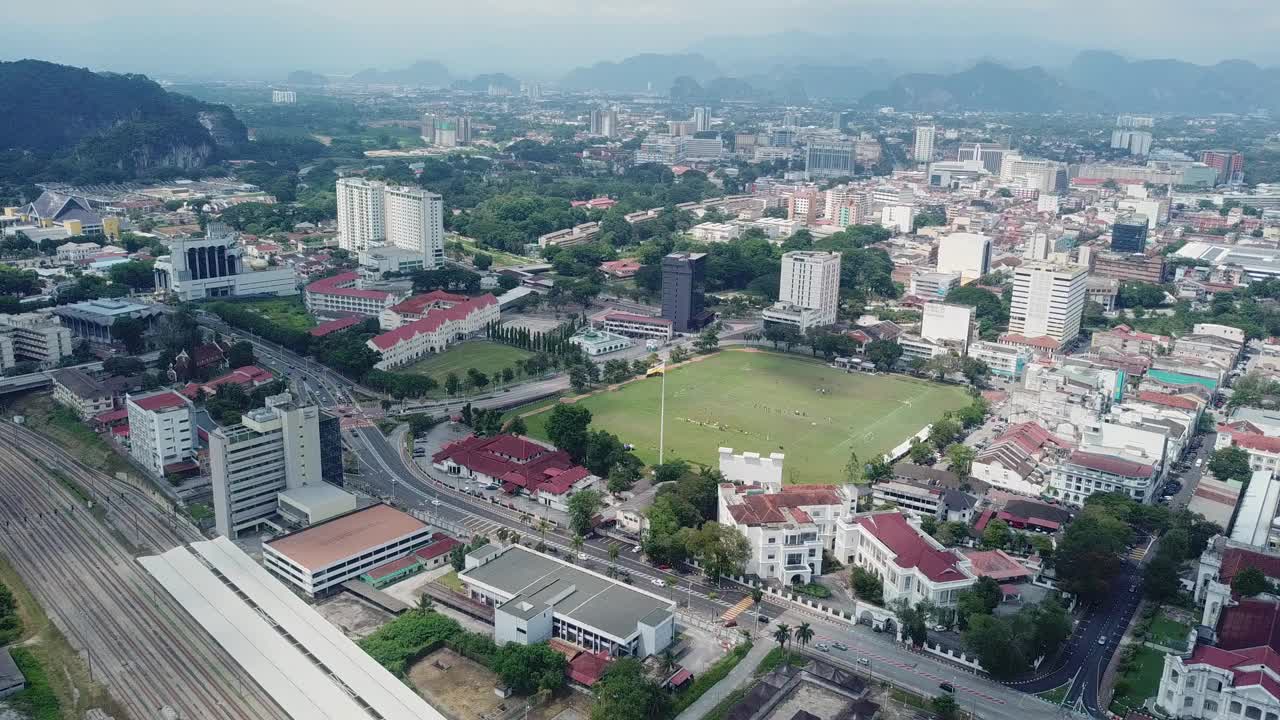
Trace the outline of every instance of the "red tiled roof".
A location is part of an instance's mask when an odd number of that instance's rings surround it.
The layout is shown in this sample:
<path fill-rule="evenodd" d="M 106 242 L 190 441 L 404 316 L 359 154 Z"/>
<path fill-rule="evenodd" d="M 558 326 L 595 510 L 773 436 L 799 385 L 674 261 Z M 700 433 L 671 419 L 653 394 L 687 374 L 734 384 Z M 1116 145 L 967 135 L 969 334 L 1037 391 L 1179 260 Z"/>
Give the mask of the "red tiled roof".
<path fill-rule="evenodd" d="M 597 653 L 582 652 L 570 660 L 567 671 L 568 676 L 576 682 L 589 687 L 593 685 L 600 679 L 610 663 L 611 659 L 608 654 L 603 652 Z"/>
<path fill-rule="evenodd" d="M 995 514 L 995 511 L 989 509 L 982 512 L 974 526 L 975 531 L 980 533 L 984 531 L 987 525 Z"/>
<path fill-rule="evenodd" d="M 391 331 L 378 335 L 371 339 L 375 346 L 381 350 L 386 350 L 419 334 L 433 332 L 442 326 L 445 322 L 464 319 L 477 310 L 497 303 L 496 299 L 491 293 L 474 298 L 470 298 L 448 308 L 437 308 L 429 310 L 425 316 Z"/>
<path fill-rule="evenodd" d="M 672 325 L 672 320 L 657 317 L 645 316 L 627 313 L 612 312 L 605 315 L 605 320 L 614 320 L 626 322 L 635 322 L 656 324 L 663 325 Z"/>
<path fill-rule="evenodd" d="M 1134 339 L 1154 342 L 1162 344 L 1168 344 L 1169 340 L 1169 336 L 1151 334 L 1146 332 L 1136 331 L 1126 325 L 1119 325 L 1104 333 L 1108 335 L 1112 335 L 1129 339 Z"/>
<path fill-rule="evenodd" d="M 893 512 L 864 516 L 857 519 L 857 523 L 866 529 L 895 555 L 894 563 L 903 569 L 917 568 L 933 582 L 949 582 L 962 580 L 967 577 L 957 566 L 958 557 L 950 551 L 936 549 L 923 539 L 915 528 L 911 527 L 901 513 Z"/>
<path fill-rule="evenodd" d="M 447 460 L 503 483 L 503 490 L 509 493 L 516 488 L 523 488 L 530 493 L 544 491 L 554 494 L 561 494 L 591 474 L 586 469 L 574 464 L 566 451 L 553 450 L 518 436 L 504 435 L 487 438 L 472 435 L 446 446 L 431 457 L 434 464 Z"/>
<path fill-rule="evenodd" d="M 391 307 L 390 309 L 401 314 L 420 315 L 426 309 L 439 303 L 460 303 L 469 300 L 468 296 L 449 293 L 442 290 L 435 290 L 424 294 L 414 295 Z"/>
<path fill-rule="evenodd" d="M 1224 551 L 1222 564 L 1219 574 L 1219 580 L 1224 583 L 1230 584 L 1236 573 L 1248 567 L 1253 567 L 1262 572 L 1265 576 L 1274 580 L 1280 580 L 1280 557 L 1256 552 L 1241 548 L 1228 548 Z"/>
<path fill-rule="evenodd" d="M 403 569 L 419 564 L 420 560 L 413 555 L 408 555 L 368 570 L 365 574 L 371 578 L 376 580 L 393 574 Z"/>
<path fill-rule="evenodd" d="M 1153 471 L 1153 466 L 1109 455 L 1080 451 L 1076 451 L 1070 454 L 1070 462 L 1080 466 L 1123 477 L 1144 478 L 1150 477 Z"/>
<path fill-rule="evenodd" d="M 1229 435 L 1233 444 L 1247 449 L 1258 450 L 1263 452 L 1280 453 L 1280 437 L 1270 437 L 1257 433 L 1245 431 L 1238 429 L 1239 423 L 1236 427 L 1226 424 L 1219 424 L 1216 429 L 1220 433 L 1225 433 Z"/>
<path fill-rule="evenodd" d="M 1270 600 L 1244 599 L 1233 605 L 1223 609 L 1217 629 L 1217 646 L 1225 650 L 1243 650 L 1266 647 L 1273 651 L 1280 650 L 1280 604 Z"/>
<path fill-rule="evenodd" d="M 430 560 L 449 552 L 455 547 L 462 545 L 459 541 L 442 533 L 438 532 L 433 534 L 431 544 L 416 551 L 412 554 L 425 561 Z"/>
<path fill-rule="evenodd" d="M 1183 396 L 1157 392 L 1153 391 L 1139 391 L 1136 396 L 1137 400 L 1148 403 L 1181 409 L 1194 411 L 1199 409 L 1200 404 L 1194 400 Z"/>
<path fill-rule="evenodd" d="M 315 281 L 306 285 L 306 291 L 310 293 L 347 296 L 378 300 L 384 300 L 392 296 L 390 292 L 357 289 L 349 286 L 355 284 L 359 279 L 359 274 L 355 272 L 346 272 Z"/>
<path fill-rule="evenodd" d="M 127 419 L 128 415 L 127 409 L 123 409 L 107 411 L 94 416 L 93 420 L 99 423 L 108 424 Z"/>
<path fill-rule="evenodd" d="M 1053 338 L 1046 336 L 1028 337 L 1011 333 L 1006 333 L 999 336 L 999 342 L 1017 345 L 1025 345 L 1050 350 L 1057 350 L 1061 348 L 1061 343 Z"/>
<path fill-rule="evenodd" d="M 322 337 L 335 332 L 345 329 L 361 322 L 364 318 L 357 316 L 349 316 L 322 323 L 310 329 L 309 334 L 314 337 Z"/>
<path fill-rule="evenodd" d="M 807 485 L 809 486 L 786 486 L 779 493 L 764 494 L 760 493 L 744 494 L 739 503 L 729 505 L 729 511 L 737 523 L 750 526 L 788 522 L 807 523 L 812 521 L 809 515 L 800 508 L 804 506 L 818 506 L 841 505 L 843 501 L 834 486 Z"/>
<path fill-rule="evenodd" d="M 1033 574 L 1010 556 L 999 550 L 986 551 L 976 550 L 962 550 L 961 552 L 971 561 L 973 570 L 977 575 L 990 577 L 998 581 L 1016 580 L 1029 577 Z"/>
<path fill-rule="evenodd" d="M 141 398 L 131 398 L 132 403 L 145 410 L 154 411 L 175 407 L 186 406 L 188 402 L 181 396 L 174 392 L 164 392 Z"/>

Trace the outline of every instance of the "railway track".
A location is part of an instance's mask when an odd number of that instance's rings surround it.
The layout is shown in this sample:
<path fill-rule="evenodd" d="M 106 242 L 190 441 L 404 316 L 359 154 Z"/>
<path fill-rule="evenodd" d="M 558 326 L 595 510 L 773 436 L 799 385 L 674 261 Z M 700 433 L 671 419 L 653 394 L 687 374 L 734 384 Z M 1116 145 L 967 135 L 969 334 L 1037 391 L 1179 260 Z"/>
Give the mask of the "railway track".
<path fill-rule="evenodd" d="M 286 715 L 138 564 L 124 538 L 146 555 L 200 538 L 198 531 L 138 488 L 83 466 L 45 438 L 13 426 L 0 426 L 0 547 L 52 619 L 89 662 L 92 673 L 136 719 L 159 717 L 163 708 L 170 707 L 182 718 L 230 720 L 285 719 Z M 55 473 L 90 494 L 107 513 L 108 528 Z"/>

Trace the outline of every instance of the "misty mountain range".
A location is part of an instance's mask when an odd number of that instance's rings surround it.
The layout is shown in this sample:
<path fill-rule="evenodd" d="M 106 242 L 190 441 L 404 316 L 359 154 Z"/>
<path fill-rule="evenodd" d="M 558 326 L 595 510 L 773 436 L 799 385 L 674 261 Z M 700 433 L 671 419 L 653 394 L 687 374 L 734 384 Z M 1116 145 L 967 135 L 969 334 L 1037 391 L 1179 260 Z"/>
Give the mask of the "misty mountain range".
<path fill-rule="evenodd" d="M 635 55 L 616 62 L 606 61 L 572 69 L 558 83 L 567 90 L 668 94 L 677 102 L 715 102 L 723 100 L 758 100 L 796 104 L 821 99 L 865 107 L 889 106 L 908 111 L 1105 112 L 1115 111 L 1189 113 L 1248 112 L 1260 109 L 1280 110 L 1280 68 L 1261 66 L 1237 59 L 1206 66 L 1178 60 L 1130 60 L 1109 51 L 1082 51 L 1062 67 L 1014 67 L 984 59 L 953 73 L 909 72 L 884 60 L 853 61 L 855 54 L 836 51 L 824 57 L 787 44 L 769 47 L 774 56 L 732 57 L 730 43 L 710 46 L 732 62 L 717 61 L 701 53 Z M 444 65 L 423 60 L 403 70 L 358 72 L 350 82 L 407 84 L 482 89 L 491 78 L 501 78 L 503 86 L 519 85 L 508 76 L 499 74 L 468 80 L 453 79 Z M 866 57 L 865 46 L 857 54 Z"/>

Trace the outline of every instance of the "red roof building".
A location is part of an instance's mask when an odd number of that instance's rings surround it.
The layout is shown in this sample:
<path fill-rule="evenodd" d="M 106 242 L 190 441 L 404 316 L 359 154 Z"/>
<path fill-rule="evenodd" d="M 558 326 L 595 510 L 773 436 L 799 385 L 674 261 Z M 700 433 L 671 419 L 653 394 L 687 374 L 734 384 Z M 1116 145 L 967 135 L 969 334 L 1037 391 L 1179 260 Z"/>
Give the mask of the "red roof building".
<path fill-rule="evenodd" d="M 492 293 L 473 298 L 437 292 L 411 298 L 388 309 L 381 318 L 384 326 L 395 328 L 369 339 L 367 345 L 382 357 L 375 367 L 384 370 L 414 362 L 430 354 L 443 352 L 449 345 L 483 330 L 500 319 L 499 305 Z"/>
<path fill-rule="evenodd" d="M 446 446 L 432 456 L 433 466 L 451 475 L 472 478 L 484 483 L 498 484 L 507 494 L 524 493 L 558 509 L 567 509 L 568 495 L 592 486 L 600 480 L 585 468 L 575 464 L 566 452 L 554 449 L 520 436 L 504 434 L 492 437 L 469 436 Z"/>
<path fill-rule="evenodd" d="M 340 318 L 319 324 L 308 331 L 311 336 L 316 337 L 323 337 L 335 332 L 346 329 L 363 321 L 364 318 L 356 315 L 351 315 Z"/>
<path fill-rule="evenodd" d="M 305 288 L 304 298 L 307 309 L 314 314 L 321 314 L 378 316 L 382 311 L 396 302 L 398 297 L 391 292 L 362 289 L 360 275 L 355 272 L 344 272 L 309 283 Z"/>
<path fill-rule="evenodd" d="M 275 378 L 272 372 L 253 365 L 238 368 L 224 375 L 202 384 L 190 383 L 181 390 L 182 394 L 189 398 L 195 398 L 199 392 L 203 391 L 206 396 L 216 395 L 220 388 L 229 384 L 233 384 L 238 386 L 247 393 L 260 386 L 270 382 Z"/>
<path fill-rule="evenodd" d="M 889 603 L 901 598 L 913 605 L 924 600 L 944 607 L 954 605 L 959 593 L 973 585 L 977 576 L 969 559 L 943 547 L 935 540 L 908 522 L 900 512 L 892 511 L 855 516 L 849 523 L 842 522 L 836 540 L 835 555 L 841 561 L 858 566 L 882 580 L 884 584 L 884 602 Z"/>

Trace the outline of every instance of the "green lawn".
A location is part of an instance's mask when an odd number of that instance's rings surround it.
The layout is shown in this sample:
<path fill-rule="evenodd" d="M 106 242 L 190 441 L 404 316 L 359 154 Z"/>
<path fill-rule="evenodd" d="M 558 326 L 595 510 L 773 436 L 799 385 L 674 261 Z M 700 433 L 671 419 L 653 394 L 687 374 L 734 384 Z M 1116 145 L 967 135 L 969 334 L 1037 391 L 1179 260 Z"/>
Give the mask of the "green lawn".
<path fill-rule="evenodd" d="M 715 466 L 719 446 L 761 453 L 786 453 L 786 483 L 829 483 L 842 481 L 851 449 L 864 461 L 899 444 L 947 411 L 965 406 L 970 400 L 962 389 L 898 376 L 850 374 L 795 355 L 724 350 L 712 357 L 670 371 L 666 380 L 666 461 L 678 458 Z M 593 427 L 616 433 L 623 442 L 635 444 L 638 457 L 650 464 L 658 461 L 658 412 L 662 379 L 654 376 L 580 400 L 593 414 Z M 548 411 L 527 418 L 530 434 L 543 438 Z"/>
<path fill-rule="evenodd" d="M 317 320 L 306 311 L 302 295 L 261 299 L 235 302 L 238 306 L 256 313 L 278 325 L 295 330 L 307 330 L 317 325 Z"/>
<path fill-rule="evenodd" d="M 1162 614 L 1152 621 L 1148 639 L 1154 643 L 1178 650 L 1185 649 L 1187 638 L 1190 630 L 1190 626 L 1175 621 Z"/>
<path fill-rule="evenodd" d="M 476 252 L 482 252 L 489 255 L 493 258 L 493 268 L 499 268 L 535 264 L 544 262 L 537 258 L 516 255 L 501 250 L 488 248 L 479 248 L 474 239 L 456 235 L 448 235 L 447 241 L 457 241 L 465 250 L 467 255 L 472 255 Z"/>
<path fill-rule="evenodd" d="M 465 593 L 465 587 L 459 578 L 456 570 L 451 570 L 450 572 L 442 576 L 438 580 L 439 583 L 457 592 L 461 593 Z"/>
<path fill-rule="evenodd" d="M 1153 648 L 1143 646 L 1138 648 L 1132 660 L 1116 682 L 1116 691 L 1112 701 L 1111 710 L 1122 716 L 1127 713 L 1123 708 L 1140 709 L 1144 701 L 1157 693 L 1164 666 L 1164 653 Z"/>
<path fill-rule="evenodd" d="M 483 340 L 474 340 L 457 345 L 440 354 L 429 356 L 412 365 L 406 366 L 396 372 L 429 375 L 443 384 L 444 379 L 449 372 L 455 373 L 461 378 L 465 376 L 467 370 L 472 368 L 491 376 L 505 368 L 514 366 L 516 361 L 532 356 L 530 352 L 510 346 Z"/>
<path fill-rule="evenodd" d="M 1055 704 L 1060 705 L 1065 698 L 1070 688 L 1070 682 L 1054 689 L 1038 693 L 1037 696 Z"/>

